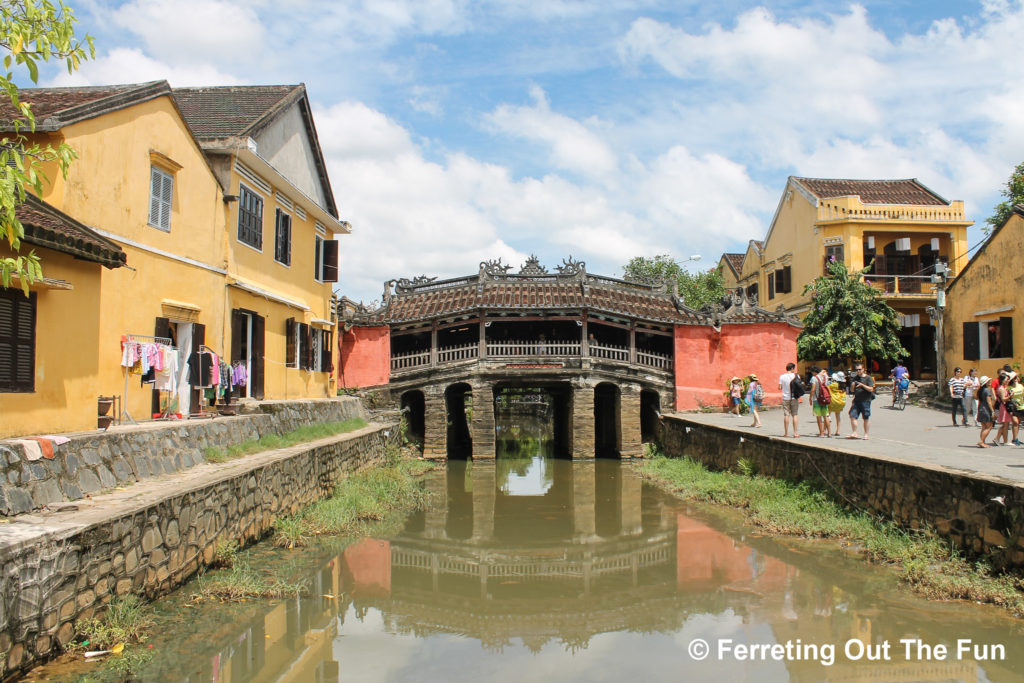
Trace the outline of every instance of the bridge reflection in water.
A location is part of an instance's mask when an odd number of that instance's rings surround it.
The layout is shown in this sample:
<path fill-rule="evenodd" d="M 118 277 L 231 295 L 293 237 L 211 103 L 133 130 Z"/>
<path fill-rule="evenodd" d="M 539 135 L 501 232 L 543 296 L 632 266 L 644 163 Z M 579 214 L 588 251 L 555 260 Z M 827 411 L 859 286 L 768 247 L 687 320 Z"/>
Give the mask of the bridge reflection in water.
<path fill-rule="evenodd" d="M 1007 647 L 1010 662 L 957 662 L 847 662 L 840 654 L 831 668 L 815 662 L 694 662 L 684 650 L 690 639 L 728 637 L 739 643 L 837 643 L 856 637 L 869 644 L 909 637 L 955 645 L 955 638 L 971 637 L 977 642 L 1008 642 L 1008 619 L 980 616 L 961 608 L 926 603 L 895 589 L 892 577 L 827 551 L 794 551 L 770 539 L 723 532 L 687 514 L 685 505 L 642 481 L 634 469 L 614 461 L 581 462 L 538 458 L 470 463 L 454 462 L 427 481 L 436 506 L 409 518 L 403 531 L 389 539 L 364 539 L 328 561 L 311 578 L 310 597 L 294 598 L 267 609 L 238 632 L 221 631 L 220 642 L 196 643 L 203 671 L 182 679 L 219 681 L 452 680 L 548 677 L 581 679 L 662 678 L 801 680 L 1012 680 L 1024 666 L 1024 655 Z"/>

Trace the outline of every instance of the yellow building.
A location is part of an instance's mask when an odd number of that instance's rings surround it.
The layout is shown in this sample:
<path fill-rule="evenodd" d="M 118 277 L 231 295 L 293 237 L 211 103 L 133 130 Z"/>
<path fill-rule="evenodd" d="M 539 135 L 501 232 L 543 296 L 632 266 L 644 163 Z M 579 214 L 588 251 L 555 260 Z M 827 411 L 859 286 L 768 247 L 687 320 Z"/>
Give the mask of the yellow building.
<path fill-rule="evenodd" d="M 743 263 L 744 254 L 740 253 L 723 253 L 717 267 L 722 274 L 724 287 L 728 290 L 733 290 L 737 287 Z"/>
<path fill-rule="evenodd" d="M 187 365 L 197 352 L 211 350 L 227 363 L 245 368 L 246 383 L 233 389 L 234 396 L 262 399 L 321 397 L 335 394 L 332 376 L 331 282 L 337 281 L 337 234 L 349 231 L 338 219 L 304 86 L 233 88 L 173 91 L 165 80 L 145 84 L 22 90 L 18 96 L 34 106 L 38 142 L 67 143 L 79 154 L 66 179 L 52 170 L 41 198 L 125 251 L 128 267 L 102 272 L 97 290 L 100 317 L 97 329 L 81 327 L 73 314 L 59 335 L 69 347 L 61 352 L 76 357 L 78 345 L 97 346 L 98 393 L 121 395 L 130 417 L 143 420 L 165 407 L 186 414 L 209 409 L 210 399 L 191 383 Z M 158 392 L 122 367 L 122 340 L 127 334 L 171 339 L 177 349 L 178 373 L 173 392 Z M 20 417 L 8 432 L 60 431 L 82 423 L 78 415 L 95 415 L 95 395 L 87 405 L 66 404 L 67 420 L 21 420 L 22 414 L 42 414 L 27 400 L 11 408 Z M 38 349 L 36 365 L 49 363 Z M 44 259 L 44 273 L 54 266 Z"/>
<path fill-rule="evenodd" d="M 934 377 L 936 370 L 935 329 L 926 309 L 936 303 L 936 290 L 930 279 L 937 261 L 945 262 L 954 276 L 964 265 L 967 249 L 967 228 L 974 223 L 965 218 L 963 201 L 947 201 L 915 179 L 895 180 L 854 180 L 789 177 L 764 242 L 750 244 L 738 282 L 756 295 L 759 306 L 772 311 L 779 308 L 803 318 L 809 307 L 809 297 L 803 295 L 804 286 L 824 273 L 831 258 L 841 260 L 853 271 L 871 265 L 868 278 L 900 316 L 904 327 L 899 340 L 910 353 L 907 363 L 914 377 Z M 879 369 L 886 373 L 889 366 L 883 361 Z"/>
<path fill-rule="evenodd" d="M 45 264 L 45 278 L 32 283 L 28 297 L 15 279 L 10 288 L 0 287 L 0 438 L 20 434 L 96 428 L 97 397 L 102 390 L 99 380 L 99 330 L 102 314 L 99 294 L 103 268 L 116 269 L 123 267 L 126 255 L 118 246 L 36 197 L 29 195 L 26 202 L 17 208 L 17 214 L 25 229 L 22 254 L 33 248 Z M 14 255 L 4 240 L 0 245 L 0 256 Z"/>
<path fill-rule="evenodd" d="M 943 322 L 943 344 L 946 373 L 951 374 L 954 367 L 960 366 L 966 373 L 969 368 L 977 368 L 980 374 L 995 377 L 1004 364 L 1013 365 L 1020 352 L 1015 355 L 1013 328 L 1024 329 L 1024 314 L 1020 308 L 1019 259 L 1024 250 L 1024 205 L 1017 204 L 1006 222 L 992 232 L 984 243 L 948 287 Z"/>

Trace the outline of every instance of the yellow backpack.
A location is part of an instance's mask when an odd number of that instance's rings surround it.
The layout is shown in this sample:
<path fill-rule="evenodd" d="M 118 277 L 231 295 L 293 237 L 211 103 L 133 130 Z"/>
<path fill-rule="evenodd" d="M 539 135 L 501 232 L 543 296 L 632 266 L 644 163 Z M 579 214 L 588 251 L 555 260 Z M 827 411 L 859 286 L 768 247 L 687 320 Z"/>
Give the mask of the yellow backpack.
<path fill-rule="evenodd" d="M 846 393 L 835 381 L 828 383 L 828 387 L 831 397 L 830 409 L 834 410 L 837 408 L 842 409 L 846 401 Z"/>

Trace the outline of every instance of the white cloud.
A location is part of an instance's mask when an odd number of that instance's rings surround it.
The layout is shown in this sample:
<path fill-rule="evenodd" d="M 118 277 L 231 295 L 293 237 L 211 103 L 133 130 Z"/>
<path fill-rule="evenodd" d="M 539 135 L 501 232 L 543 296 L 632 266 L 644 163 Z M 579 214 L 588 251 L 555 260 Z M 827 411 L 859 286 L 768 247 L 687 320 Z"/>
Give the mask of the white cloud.
<path fill-rule="evenodd" d="M 583 124 L 569 117 L 553 112 L 546 95 L 541 88 L 535 86 L 531 88 L 534 107 L 501 105 L 484 119 L 493 129 L 524 139 L 545 144 L 549 147 L 549 160 L 555 167 L 586 174 L 602 175 L 613 172 L 617 165 L 616 156 L 608 144 Z M 600 126 L 600 122 L 594 119 L 587 123 Z"/>
<path fill-rule="evenodd" d="M 221 0 L 135 0 L 116 9 L 112 16 L 115 24 L 140 36 L 148 53 L 161 60 L 178 64 L 215 64 L 234 63 L 255 60 L 268 49 L 267 34 L 257 13 L 246 3 Z"/>
<path fill-rule="evenodd" d="M 135 48 L 115 48 L 107 54 L 86 62 L 73 75 L 59 70 L 48 86 L 73 86 L 134 83 L 165 79 L 174 87 L 218 85 L 228 85 L 240 83 L 240 79 L 230 74 L 222 72 L 210 65 L 170 65 L 154 59 Z"/>

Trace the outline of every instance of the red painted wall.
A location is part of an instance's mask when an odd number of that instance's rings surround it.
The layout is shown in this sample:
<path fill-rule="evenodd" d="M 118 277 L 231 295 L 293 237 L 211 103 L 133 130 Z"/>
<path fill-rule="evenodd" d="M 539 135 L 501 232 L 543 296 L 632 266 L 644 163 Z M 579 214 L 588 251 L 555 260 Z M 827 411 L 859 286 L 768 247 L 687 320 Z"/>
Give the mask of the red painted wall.
<path fill-rule="evenodd" d="M 675 326 L 675 384 L 676 410 L 695 410 L 704 405 L 718 407 L 727 405 L 725 395 L 729 379 L 733 376 L 743 377 L 751 373 L 756 374 L 762 382 L 766 393 L 765 404 L 780 404 L 781 394 L 778 388 L 778 376 L 784 372 L 787 362 L 797 362 L 796 341 L 800 329 L 784 323 L 759 323 L 755 324 L 725 324 L 718 333 L 712 327 L 698 326 Z"/>
<path fill-rule="evenodd" d="M 388 384 L 390 369 L 390 332 L 388 327 L 354 327 L 340 336 L 339 343 L 341 358 L 338 385 L 343 388 L 368 387 Z"/>

